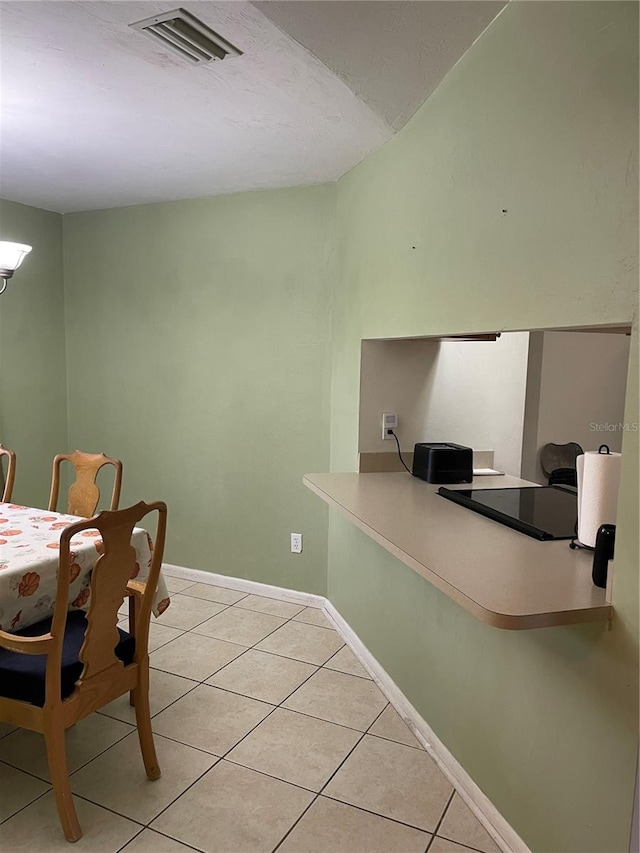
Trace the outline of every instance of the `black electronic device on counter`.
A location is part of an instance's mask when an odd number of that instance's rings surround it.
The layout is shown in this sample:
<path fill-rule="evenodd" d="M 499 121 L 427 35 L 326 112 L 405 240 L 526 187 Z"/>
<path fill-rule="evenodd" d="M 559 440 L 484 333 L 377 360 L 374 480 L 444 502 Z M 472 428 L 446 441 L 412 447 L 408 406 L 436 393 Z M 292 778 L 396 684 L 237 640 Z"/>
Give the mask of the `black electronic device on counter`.
<path fill-rule="evenodd" d="M 608 568 L 608 562 L 613 559 L 614 555 L 615 538 L 616 526 L 611 524 L 605 524 L 600 526 L 596 536 L 592 572 L 592 579 L 595 586 L 602 588 L 606 588 L 607 584 Z"/>
<path fill-rule="evenodd" d="M 473 453 L 472 448 L 448 442 L 436 442 L 432 443 L 416 443 L 414 449 L 412 474 L 430 483 L 439 484 L 448 484 L 471 483 L 473 478 Z"/>
<path fill-rule="evenodd" d="M 556 486 L 534 486 L 491 489 L 438 489 L 438 494 L 454 502 L 536 539 L 541 540 L 573 539 L 576 535 L 577 523 L 577 495 L 575 490 L 570 487 Z"/>

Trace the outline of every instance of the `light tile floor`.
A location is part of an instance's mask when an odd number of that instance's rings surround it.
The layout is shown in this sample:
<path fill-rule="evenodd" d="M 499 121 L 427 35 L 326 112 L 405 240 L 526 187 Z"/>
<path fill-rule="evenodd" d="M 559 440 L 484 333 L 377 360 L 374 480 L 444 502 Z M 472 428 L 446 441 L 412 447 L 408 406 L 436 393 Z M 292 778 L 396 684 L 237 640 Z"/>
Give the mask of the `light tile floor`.
<path fill-rule="evenodd" d="M 320 610 L 168 577 L 173 604 L 151 628 L 151 705 L 157 752 L 164 775 L 153 783 L 145 778 L 131 708 L 124 696 L 68 731 L 67 750 L 73 789 L 84 836 L 73 848 L 62 837 L 51 792 L 43 741 L 39 735 L 0 725 L 0 851 L 33 853 L 78 850 L 94 853 L 189 853 L 387 853 L 499 853 L 498 847 L 445 778 Z"/>

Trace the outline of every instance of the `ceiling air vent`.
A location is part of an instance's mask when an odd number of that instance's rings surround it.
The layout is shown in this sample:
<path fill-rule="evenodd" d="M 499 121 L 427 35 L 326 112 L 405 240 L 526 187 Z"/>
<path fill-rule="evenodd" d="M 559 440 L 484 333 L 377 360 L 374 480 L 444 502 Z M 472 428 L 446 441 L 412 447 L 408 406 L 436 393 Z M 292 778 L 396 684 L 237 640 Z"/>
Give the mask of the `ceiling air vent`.
<path fill-rule="evenodd" d="M 221 60 L 228 56 L 237 56 L 243 53 L 185 10 L 180 8 L 128 25 L 161 42 L 163 46 L 182 58 L 194 63 L 201 63 L 213 60 Z"/>

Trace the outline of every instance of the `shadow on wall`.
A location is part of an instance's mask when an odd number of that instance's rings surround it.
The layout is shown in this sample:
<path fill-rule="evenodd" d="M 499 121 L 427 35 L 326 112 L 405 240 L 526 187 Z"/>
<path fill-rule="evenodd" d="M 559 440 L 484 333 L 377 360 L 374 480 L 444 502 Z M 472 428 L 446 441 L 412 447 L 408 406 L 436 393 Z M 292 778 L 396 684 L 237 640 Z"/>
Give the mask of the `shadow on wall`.
<path fill-rule="evenodd" d="M 563 444 L 576 441 L 584 450 L 596 450 L 605 442 L 612 451 L 620 452 L 622 445 L 627 377 L 629 361 L 630 336 L 614 332 L 546 331 L 530 333 L 523 449 L 522 454 L 522 475 L 535 482 L 546 483 L 547 479 L 540 462 L 540 450 L 548 443 Z M 633 429 L 634 424 L 627 424 L 627 429 Z"/>

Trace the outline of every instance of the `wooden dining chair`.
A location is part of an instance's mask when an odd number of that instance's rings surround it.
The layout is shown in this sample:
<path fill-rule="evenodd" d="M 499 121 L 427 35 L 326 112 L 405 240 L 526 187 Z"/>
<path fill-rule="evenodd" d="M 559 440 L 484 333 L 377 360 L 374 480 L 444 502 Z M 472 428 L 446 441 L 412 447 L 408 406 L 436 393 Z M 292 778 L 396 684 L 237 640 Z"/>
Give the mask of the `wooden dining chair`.
<path fill-rule="evenodd" d="M 2 497 L 2 502 L 10 502 L 15 478 L 16 460 L 16 453 L 0 444 L 0 465 L 2 462 L 2 457 L 8 457 L 8 465 L 6 475 L 4 475 L 4 487 Z"/>
<path fill-rule="evenodd" d="M 109 510 L 117 510 L 120 496 L 122 475 L 122 461 L 108 457 L 104 453 L 96 454 L 86 453 L 77 450 L 70 454 L 57 454 L 54 459 L 51 490 L 48 509 L 55 512 L 57 508 L 60 479 L 60 470 L 62 462 L 67 461 L 72 465 L 75 471 L 76 479 L 69 489 L 67 513 L 88 519 L 94 514 L 100 498 L 100 492 L 96 482 L 98 472 L 104 465 L 112 465 L 115 469 L 113 490 Z"/>
<path fill-rule="evenodd" d="M 68 841 L 77 841 L 82 835 L 73 801 L 66 758 L 65 731 L 83 718 L 120 696 L 133 691 L 137 729 L 146 775 L 152 781 L 160 777 L 150 720 L 148 637 L 151 608 L 158 581 L 164 547 L 167 511 L 165 503 L 140 503 L 119 511 L 105 511 L 92 518 L 71 524 L 61 532 L 57 589 L 53 616 L 14 634 L 0 631 L 0 721 L 44 734 L 54 796 L 64 834 Z M 92 572 L 88 611 L 68 610 L 71 560 L 70 543 L 74 536 L 95 528 L 102 539 L 95 539 L 101 554 Z M 133 528 L 150 512 L 158 512 L 157 532 L 147 583 L 130 580 L 136 570 L 136 553 L 130 542 Z M 136 596 L 136 624 L 132 635 L 117 627 L 118 611 L 126 595 Z"/>

